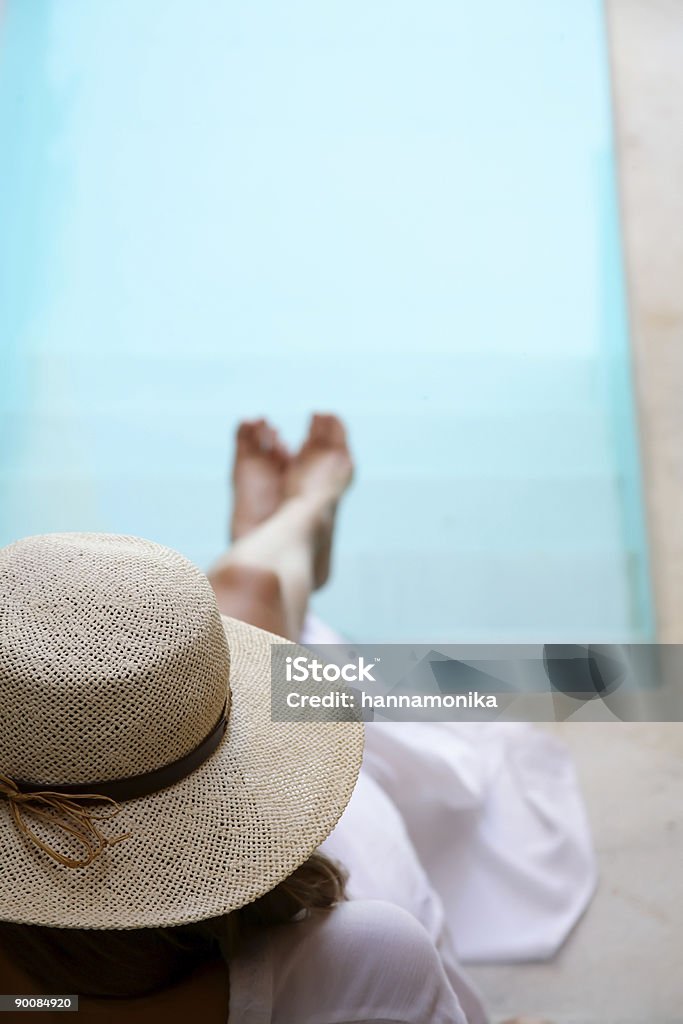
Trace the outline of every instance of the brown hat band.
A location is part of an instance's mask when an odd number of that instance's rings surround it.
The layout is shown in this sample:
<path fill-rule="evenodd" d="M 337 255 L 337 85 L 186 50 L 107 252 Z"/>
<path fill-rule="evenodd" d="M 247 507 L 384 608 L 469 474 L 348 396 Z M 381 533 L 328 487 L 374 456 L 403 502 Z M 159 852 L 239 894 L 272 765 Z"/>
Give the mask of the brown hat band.
<path fill-rule="evenodd" d="M 227 703 L 217 723 L 204 740 L 188 754 L 163 767 L 144 774 L 109 781 L 58 786 L 35 784 L 13 779 L 0 772 L 0 795 L 7 798 L 17 828 L 39 848 L 60 863 L 70 867 L 85 867 L 99 856 L 105 848 L 131 837 L 131 832 L 111 840 L 103 835 L 95 822 L 109 819 L 122 811 L 119 802 L 150 795 L 177 783 L 201 766 L 217 748 L 227 728 Z M 85 847 L 86 855 L 80 859 L 66 856 L 43 841 L 28 825 L 24 816 L 28 812 L 38 819 L 49 822 L 77 840 Z M 111 805 L 105 811 L 96 812 L 82 807 L 80 803 L 103 802 Z"/>

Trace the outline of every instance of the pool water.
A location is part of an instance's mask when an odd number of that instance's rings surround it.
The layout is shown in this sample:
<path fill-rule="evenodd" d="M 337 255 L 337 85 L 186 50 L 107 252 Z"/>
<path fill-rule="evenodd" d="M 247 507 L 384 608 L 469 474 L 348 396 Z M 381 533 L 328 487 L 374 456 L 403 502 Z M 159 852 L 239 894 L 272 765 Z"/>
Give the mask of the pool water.
<path fill-rule="evenodd" d="M 224 545 L 228 503 L 227 459 L 237 420 L 267 413 L 296 444 L 312 409 L 337 411 L 347 419 L 359 468 L 341 516 L 334 579 L 315 601 L 319 614 L 357 640 L 648 640 L 653 633 L 617 210 L 606 41 L 599 0 L 460 3 L 449 0 L 296 0 L 292 3 L 137 0 L 7 0 L 0 24 L 1 261 L 0 333 L 4 371 L 0 383 L 0 542 L 49 530 L 100 530 L 144 535 L 178 548 L 205 568 Z"/>

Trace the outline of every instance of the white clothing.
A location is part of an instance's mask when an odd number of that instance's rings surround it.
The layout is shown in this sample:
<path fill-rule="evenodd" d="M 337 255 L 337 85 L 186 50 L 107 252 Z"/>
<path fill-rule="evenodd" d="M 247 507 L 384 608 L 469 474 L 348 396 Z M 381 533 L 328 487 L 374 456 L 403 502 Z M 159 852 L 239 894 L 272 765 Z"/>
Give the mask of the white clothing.
<path fill-rule="evenodd" d="M 546 732 L 524 723 L 374 722 L 367 725 L 363 773 L 373 776 L 398 809 L 416 853 L 445 910 L 445 923 L 460 958 L 466 962 L 509 962 L 551 958 L 556 954 L 590 901 L 597 881 L 597 869 L 587 817 L 572 761 L 564 745 Z M 305 622 L 303 643 L 341 645 L 341 658 L 346 660 L 344 638 L 311 614 Z M 346 866 L 358 880 L 364 879 L 369 866 L 360 849 Z M 374 834 L 371 813 L 365 821 L 357 819 L 357 828 L 366 836 Z M 372 894 L 376 879 L 360 886 L 361 895 Z M 384 898 L 401 903 L 400 893 L 385 893 Z M 331 646 L 327 657 L 334 660 Z"/>
<path fill-rule="evenodd" d="M 446 924 L 459 957 L 466 962 L 510 962 L 549 958 L 555 955 L 590 901 L 598 877 L 588 821 L 572 761 L 564 745 L 549 734 L 524 723 L 429 723 L 372 723 L 367 726 L 363 772 L 371 775 L 389 796 L 402 817 L 416 853 L 444 907 Z"/>
<path fill-rule="evenodd" d="M 486 1014 L 478 994 L 458 963 L 446 922 L 442 903 L 418 858 L 401 816 L 396 807 L 366 770 L 362 770 L 352 797 L 334 832 L 320 847 L 321 851 L 344 866 L 349 872 L 347 894 L 351 900 L 381 900 L 402 908 L 421 924 L 439 955 L 451 987 L 459 999 L 469 1024 L 486 1024 Z"/>
<path fill-rule="evenodd" d="M 596 868 L 587 820 L 571 761 L 563 745 L 547 734 L 520 723 L 370 723 L 366 729 L 366 750 L 358 785 L 337 827 L 320 849 L 349 870 L 348 903 L 304 921 L 255 932 L 243 954 L 230 964 L 231 994 L 230 1024 L 487 1024 L 486 1010 L 456 958 L 489 962 L 547 958 L 555 954 L 589 902 L 596 882 Z"/>
<path fill-rule="evenodd" d="M 334 832 L 320 850 L 350 869 L 347 891 L 350 900 L 328 913 L 317 913 L 308 920 L 254 932 L 242 954 L 230 963 L 230 1024 L 369 1024 L 432 1024 L 486 1024 L 487 1017 L 479 997 L 459 967 L 445 925 L 442 906 L 418 860 L 397 809 L 373 779 L 362 771 L 350 802 Z"/>
<path fill-rule="evenodd" d="M 449 984 L 444 968 L 429 936 L 411 914 L 392 904 L 380 901 L 355 900 L 340 905 L 330 913 L 318 912 L 305 921 L 272 928 L 251 937 L 251 945 L 230 964 L 230 1024 L 425 1024 L 469 1024 Z"/>

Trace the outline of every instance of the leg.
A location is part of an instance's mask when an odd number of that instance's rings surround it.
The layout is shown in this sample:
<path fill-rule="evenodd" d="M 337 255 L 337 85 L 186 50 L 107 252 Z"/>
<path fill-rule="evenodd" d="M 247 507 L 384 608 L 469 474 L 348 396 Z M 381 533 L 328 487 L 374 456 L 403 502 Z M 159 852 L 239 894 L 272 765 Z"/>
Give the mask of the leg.
<path fill-rule="evenodd" d="M 290 498 L 265 522 L 237 541 L 214 565 L 208 575 L 215 592 L 221 612 L 295 640 L 299 637 L 313 583 L 313 561 L 318 518 L 317 509 L 310 503 Z"/>
<path fill-rule="evenodd" d="M 227 564 L 213 566 L 208 577 L 215 593 L 219 609 L 222 613 L 278 635 L 289 638 L 289 627 L 279 577 L 273 571 L 237 564 Z"/>
<path fill-rule="evenodd" d="M 247 532 L 240 529 L 235 543 L 216 563 L 209 574 L 221 611 L 295 640 L 299 638 L 321 555 L 329 561 L 329 548 L 335 507 L 351 479 L 352 465 L 343 426 L 335 416 L 314 416 L 308 436 L 300 452 L 281 469 L 284 500 L 270 516 Z M 237 471 L 240 457 L 253 457 L 252 444 L 262 445 L 261 427 L 248 444 L 242 431 L 242 447 L 239 440 L 234 478 L 236 486 L 249 476 Z M 235 509 L 241 508 L 240 522 L 243 526 L 246 520 L 247 495 L 244 489 L 241 496 L 236 495 Z M 271 464 L 282 463 L 279 455 Z"/>

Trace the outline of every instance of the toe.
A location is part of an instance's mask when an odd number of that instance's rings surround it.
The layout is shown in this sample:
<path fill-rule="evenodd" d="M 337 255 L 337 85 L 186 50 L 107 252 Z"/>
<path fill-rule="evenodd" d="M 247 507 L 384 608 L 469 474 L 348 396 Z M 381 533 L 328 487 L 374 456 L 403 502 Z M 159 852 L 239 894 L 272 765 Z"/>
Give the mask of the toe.
<path fill-rule="evenodd" d="M 237 432 L 236 440 L 237 454 L 245 456 L 251 454 L 254 449 L 256 444 L 255 437 L 256 425 L 255 421 L 251 421 L 245 420 L 240 423 Z"/>
<path fill-rule="evenodd" d="M 275 445 L 276 435 L 274 429 L 266 424 L 263 429 L 261 436 L 261 450 L 264 452 L 272 452 Z"/>
<path fill-rule="evenodd" d="M 330 448 L 346 448 L 346 433 L 344 425 L 339 417 L 330 413 L 317 415 L 317 429 L 316 438 L 318 443 Z"/>
<path fill-rule="evenodd" d="M 347 443 L 345 426 L 339 417 L 332 415 L 329 418 L 329 439 L 332 446 L 339 448 L 346 448 Z"/>
<path fill-rule="evenodd" d="M 288 461 L 289 457 L 289 452 L 286 446 L 282 440 L 277 430 L 273 430 L 273 439 L 272 450 L 273 454 L 282 465 Z"/>
<path fill-rule="evenodd" d="M 326 425 L 325 423 L 326 417 L 322 414 L 317 413 L 312 416 L 309 432 L 309 438 L 312 443 L 317 444 L 325 443 L 326 429 Z"/>
<path fill-rule="evenodd" d="M 320 443 L 327 447 L 329 446 L 330 442 L 331 416 L 328 414 L 321 414 L 319 417 L 319 426 L 318 439 Z"/>
<path fill-rule="evenodd" d="M 254 442 L 254 449 L 256 453 L 261 453 L 269 450 L 270 444 L 270 432 L 269 428 L 264 420 L 259 420 L 255 426 L 253 438 Z"/>

